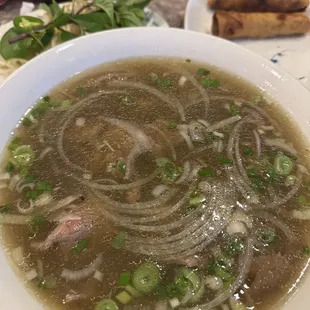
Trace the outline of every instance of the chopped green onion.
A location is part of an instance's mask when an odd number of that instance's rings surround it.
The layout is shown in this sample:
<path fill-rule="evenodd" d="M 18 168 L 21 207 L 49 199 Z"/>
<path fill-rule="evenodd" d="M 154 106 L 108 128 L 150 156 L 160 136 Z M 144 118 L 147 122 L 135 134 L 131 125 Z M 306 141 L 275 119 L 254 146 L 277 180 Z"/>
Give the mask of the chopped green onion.
<path fill-rule="evenodd" d="M 240 114 L 240 111 L 238 107 L 234 104 L 232 104 L 230 108 L 231 108 L 231 112 L 232 116 L 235 116 Z"/>
<path fill-rule="evenodd" d="M 171 79 L 159 79 L 156 81 L 159 87 L 160 86 L 162 88 L 171 88 L 173 85 L 173 83 Z"/>
<path fill-rule="evenodd" d="M 15 137 L 8 146 L 8 150 L 13 152 L 14 151 L 20 146 L 21 142 L 21 138 L 19 137 Z"/>
<path fill-rule="evenodd" d="M 32 149 L 30 145 L 22 145 L 18 147 L 13 151 L 13 157 L 15 162 L 19 165 L 23 167 L 25 167 L 30 166 L 33 162 L 35 158 L 35 154 Z"/>
<path fill-rule="evenodd" d="M 203 68 L 200 68 L 198 69 L 196 74 L 202 76 L 204 76 L 210 74 L 210 71 L 207 70 Z"/>
<path fill-rule="evenodd" d="M 212 177 L 213 175 L 213 170 L 210 168 L 201 168 L 198 173 L 200 175 L 198 176 L 205 177 Z"/>
<path fill-rule="evenodd" d="M 47 183 L 49 182 L 44 182 L 40 181 L 42 182 L 38 182 L 35 187 L 36 190 L 44 192 L 45 191 L 50 192 L 52 191 L 52 187 L 51 184 Z"/>
<path fill-rule="evenodd" d="M 126 233 L 122 231 L 120 232 L 119 232 L 117 236 L 112 240 L 112 246 L 116 249 L 120 249 L 124 246 L 126 237 Z"/>
<path fill-rule="evenodd" d="M 230 281 L 232 277 L 232 271 L 230 266 L 222 260 L 214 260 L 210 265 L 208 270 L 210 275 L 215 275 L 225 281 Z"/>
<path fill-rule="evenodd" d="M 218 80 L 203 78 L 200 81 L 200 83 L 205 87 L 209 87 L 218 88 L 220 86 L 220 82 Z"/>
<path fill-rule="evenodd" d="M 172 129 L 175 129 L 177 126 L 177 122 L 173 121 L 169 121 L 168 123 L 168 127 Z"/>
<path fill-rule="evenodd" d="M 160 269 L 154 264 L 150 262 L 146 262 L 142 264 L 135 270 L 135 271 L 132 278 L 132 283 L 135 289 L 144 294 L 149 293 L 155 289 L 158 285 L 160 282 L 161 277 L 160 273 Z"/>
<path fill-rule="evenodd" d="M 71 249 L 71 253 L 74 255 L 75 255 L 79 254 L 85 250 L 86 250 L 86 249 L 88 245 L 88 240 L 84 239 L 83 239 L 79 241 L 78 241 L 76 245 Z"/>
<path fill-rule="evenodd" d="M 120 274 L 119 283 L 120 286 L 124 286 L 130 284 L 130 276 L 131 278 L 130 272 L 126 271 L 127 272 L 123 272 Z"/>
<path fill-rule="evenodd" d="M 232 257 L 240 254 L 243 253 L 245 247 L 243 242 L 240 237 L 235 237 L 229 239 L 225 249 L 225 253 L 230 256 L 232 256 Z"/>
<path fill-rule="evenodd" d="M 297 198 L 297 202 L 301 205 L 305 206 L 309 206 L 310 204 L 310 203 L 305 195 L 299 195 Z"/>
<path fill-rule="evenodd" d="M 246 169 L 247 174 L 249 177 L 253 177 L 257 176 L 257 171 L 255 169 L 251 168 L 250 169 Z"/>
<path fill-rule="evenodd" d="M 277 174 L 282 176 L 286 176 L 290 175 L 293 169 L 294 164 L 292 160 L 287 156 L 283 154 L 279 153 L 276 157 L 274 161 L 274 164 L 275 170 Z"/>
<path fill-rule="evenodd" d="M 268 181 L 273 184 L 279 184 L 281 180 L 280 181 L 280 176 L 278 175 L 274 166 L 272 165 L 268 165 L 266 168 L 266 173 L 267 181 Z"/>
<path fill-rule="evenodd" d="M 8 213 L 12 212 L 13 208 L 11 204 L 6 204 L 0 207 L 0 213 Z"/>
<path fill-rule="evenodd" d="M 264 244 L 269 245 L 276 241 L 277 235 L 275 231 L 271 229 L 264 229 L 266 230 L 262 230 L 259 235 L 259 238 Z"/>
<path fill-rule="evenodd" d="M 115 298 L 122 304 L 124 304 L 124 305 L 129 303 L 131 301 L 132 297 L 127 291 L 122 291 L 122 292 L 118 294 Z"/>
<path fill-rule="evenodd" d="M 128 284 L 128 286 L 127 284 L 124 288 L 135 298 L 137 298 L 141 297 L 141 293 L 138 293 L 140 292 L 136 290 L 133 286 Z"/>
<path fill-rule="evenodd" d="M 190 63 L 191 61 L 191 59 L 186 59 L 186 62 Z"/>
<path fill-rule="evenodd" d="M 229 158 L 222 156 L 218 156 L 217 159 L 218 162 L 224 165 L 231 165 L 233 164 L 233 160 Z"/>
<path fill-rule="evenodd" d="M 133 104 L 133 101 L 131 97 L 127 95 L 122 97 L 122 102 L 123 104 L 128 105 L 128 106 Z"/>
<path fill-rule="evenodd" d="M 191 194 L 189 202 L 190 206 L 197 206 L 203 203 L 206 199 L 205 195 L 204 195 L 200 192 L 202 191 L 196 190 L 191 193 Z"/>
<path fill-rule="evenodd" d="M 34 190 L 28 190 L 26 193 L 26 199 L 30 200 L 34 200 L 40 196 L 40 193 L 38 191 Z"/>
<path fill-rule="evenodd" d="M 79 88 L 76 88 L 76 91 L 81 95 L 84 97 L 87 95 L 85 88 L 81 87 L 77 87 Z"/>
<path fill-rule="evenodd" d="M 304 246 L 302 249 L 302 254 L 305 256 L 309 257 L 310 255 L 310 247 L 308 246 Z"/>
<path fill-rule="evenodd" d="M 168 158 L 162 157 L 163 158 L 158 158 L 156 161 L 157 166 L 161 169 L 162 174 L 162 178 L 164 182 L 172 182 L 176 180 L 181 174 L 183 171 L 183 167 L 180 167 L 175 164 L 176 163 L 171 162 Z"/>
<path fill-rule="evenodd" d="M 42 215 L 37 215 L 33 217 L 30 223 L 30 228 L 32 232 L 36 232 L 46 221 L 45 217 Z"/>
<path fill-rule="evenodd" d="M 27 127 L 32 125 L 33 123 L 30 119 L 30 118 L 26 116 L 26 118 L 25 116 L 22 120 L 22 125 Z"/>
<path fill-rule="evenodd" d="M 14 171 L 15 167 L 15 165 L 10 161 L 9 161 L 6 166 L 6 171 L 11 173 L 12 172 Z"/>
<path fill-rule="evenodd" d="M 124 162 L 120 161 L 118 161 L 117 164 L 117 168 L 120 172 L 125 173 L 126 171 L 126 164 Z"/>
<path fill-rule="evenodd" d="M 148 74 L 150 79 L 153 81 L 157 81 L 159 78 L 157 74 L 153 72 L 151 72 Z"/>
<path fill-rule="evenodd" d="M 96 304 L 95 309 L 96 310 L 117 310 L 119 309 L 116 303 L 116 302 L 111 299 L 104 299 L 102 300 Z"/>
<path fill-rule="evenodd" d="M 254 153 L 252 148 L 245 146 L 243 149 L 243 153 L 246 155 L 251 156 L 253 156 Z"/>
<path fill-rule="evenodd" d="M 36 178 L 34 177 L 36 176 L 26 176 L 24 181 L 23 184 L 28 184 L 34 182 Z"/>
<path fill-rule="evenodd" d="M 20 170 L 20 175 L 24 176 L 23 177 L 27 176 L 27 175 L 29 171 L 30 170 L 26 167 L 22 167 Z"/>

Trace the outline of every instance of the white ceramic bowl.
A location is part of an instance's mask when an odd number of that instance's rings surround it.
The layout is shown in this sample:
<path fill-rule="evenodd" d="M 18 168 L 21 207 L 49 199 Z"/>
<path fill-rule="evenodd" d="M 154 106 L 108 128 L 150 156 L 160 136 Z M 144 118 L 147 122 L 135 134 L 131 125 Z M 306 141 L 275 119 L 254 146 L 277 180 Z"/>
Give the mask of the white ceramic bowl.
<path fill-rule="evenodd" d="M 270 62 L 237 45 L 221 39 L 197 33 L 174 29 L 134 28 L 118 30 L 107 31 L 80 38 L 61 45 L 42 54 L 25 65 L 8 79 L 0 88 L 0 149 L 2 150 L 12 130 L 25 111 L 40 97 L 62 81 L 80 72 L 99 64 L 129 57 L 146 56 L 174 56 L 187 58 L 215 65 L 244 78 L 266 92 L 290 112 L 308 139 L 310 138 L 310 93 L 297 81 Z M 43 309 L 42 305 L 28 293 L 9 265 L 2 249 L 0 255 L 0 309 L 9 310 L 34 310 Z M 293 298 L 284 306 L 284 310 L 304 310 L 309 309 L 310 297 L 308 291 L 310 291 L 310 278 L 308 277 L 301 286 Z"/>

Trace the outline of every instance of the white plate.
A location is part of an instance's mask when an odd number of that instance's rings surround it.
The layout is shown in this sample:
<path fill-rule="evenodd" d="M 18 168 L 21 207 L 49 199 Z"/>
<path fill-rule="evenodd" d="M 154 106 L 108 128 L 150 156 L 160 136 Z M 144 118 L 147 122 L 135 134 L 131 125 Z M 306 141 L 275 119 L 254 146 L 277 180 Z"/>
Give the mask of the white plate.
<path fill-rule="evenodd" d="M 150 10 L 150 9 L 146 8 L 145 11 L 146 18 L 145 25 L 147 27 L 161 27 L 165 28 L 169 27 L 168 23 L 157 13 Z M 5 24 L 1 26 L 0 27 L 0 40 L 4 34 L 11 28 L 13 27 L 13 21 L 10 22 Z M 46 14 L 44 10 L 36 10 L 32 12 L 24 15 L 40 18 L 44 18 L 44 15 L 46 18 Z M 71 2 L 67 2 L 60 4 L 61 7 L 66 6 L 70 6 Z M 5 77 L 0 75 L 0 85 L 2 84 L 5 79 Z"/>
<path fill-rule="evenodd" d="M 300 37 L 289 37 L 254 40 L 249 40 L 247 39 L 241 40 L 234 41 L 250 50 L 255 52 L 277 64 L 288 72 L 297 79 L 310 90 L 310 34 Z M 185 19 L 185 29 L 210 34 L 212 21 L 213 11 L 207 7 L 207 0 L 189 0 L 187 5 Z M 306 12 L 310 17 L 310 6 Z"/>

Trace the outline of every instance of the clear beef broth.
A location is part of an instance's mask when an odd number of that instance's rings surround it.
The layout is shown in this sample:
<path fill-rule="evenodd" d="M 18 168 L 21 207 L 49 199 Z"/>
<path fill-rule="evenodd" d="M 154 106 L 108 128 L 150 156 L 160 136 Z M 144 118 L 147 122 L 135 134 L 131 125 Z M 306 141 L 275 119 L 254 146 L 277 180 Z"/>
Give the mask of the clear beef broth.
<path fill-rule="evenodd" d="M 17 269 L 33 291 L 52 309 L 135 309 L 183 308 L 204 309 L 271 309 L 288 298 L 304 269 L 310 250 L 307 246 L 308 241 L 309 197 L 306 147 L 299 140 L 300 134 L 278 105 L 269 103 L 258 91 L 241 79 L 211 66 L 178 59 L 149 59 L 143 58 L 123 61 L 104 65 L 81 74 L 63 83 L 38 102 L 15 131 L 2 162 L 3 168 L 1 215 L 3 241 Z M 152 274 L 143 274 L 147 268 Z M 124 272 L 130 273 L 130 278 L 124 276 Z"/>

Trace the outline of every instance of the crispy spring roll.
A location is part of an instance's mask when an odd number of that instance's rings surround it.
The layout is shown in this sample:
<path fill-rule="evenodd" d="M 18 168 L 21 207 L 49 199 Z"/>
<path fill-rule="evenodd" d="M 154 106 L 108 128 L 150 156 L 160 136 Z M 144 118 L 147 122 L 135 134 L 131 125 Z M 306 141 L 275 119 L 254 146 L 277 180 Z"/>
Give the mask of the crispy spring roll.
<path fill-rule="evenodd" d="M 211 9 L 220 10 L 247 12 L 296 12 L 305 10 L 309 4 L 309 0 L 208 0 L 208 5 Z"/>
<path fill-rule="evenodd" d="M 212 34 L 224 38 L 232 39 L 233 38 L 261 38 L 299 34 L 304 34 L 310 31 L 310 19 L 302 13 L 294 13 L 290 14 L 280 13 L 248 13 L 232 12 L 220 11 L 213 15 Z"/>

